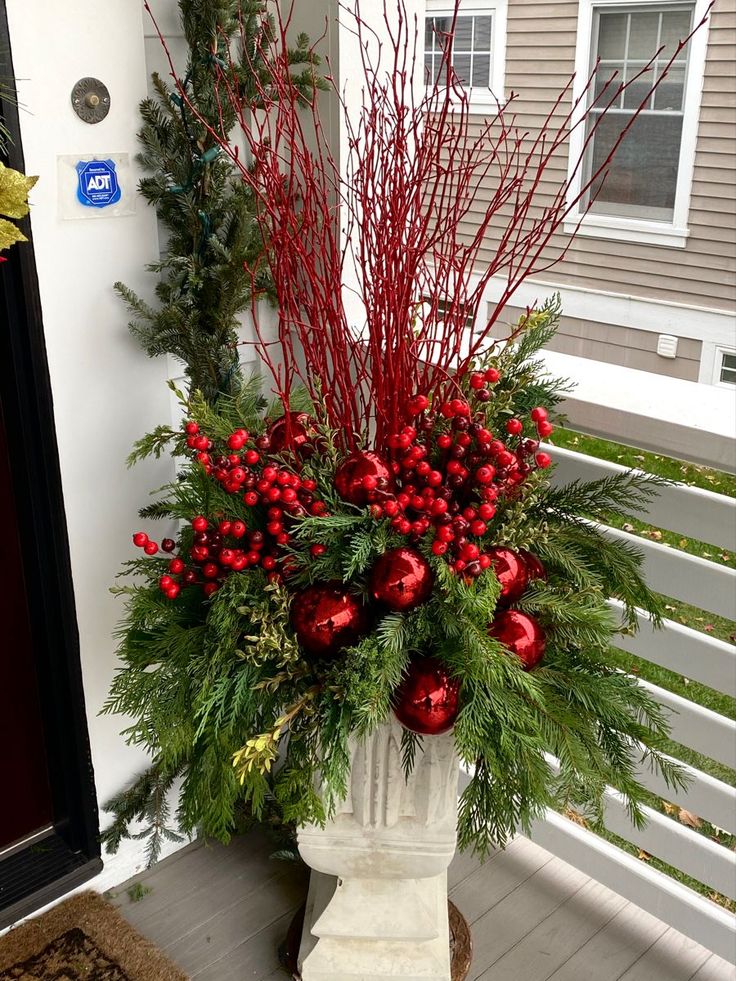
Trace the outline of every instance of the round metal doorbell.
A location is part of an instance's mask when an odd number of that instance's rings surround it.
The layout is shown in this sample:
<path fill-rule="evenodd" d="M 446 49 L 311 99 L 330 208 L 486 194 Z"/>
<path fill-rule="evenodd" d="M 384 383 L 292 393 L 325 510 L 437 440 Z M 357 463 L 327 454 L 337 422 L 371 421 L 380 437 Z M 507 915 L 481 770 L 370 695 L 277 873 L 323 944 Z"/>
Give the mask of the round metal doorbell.
<path fill-rule="evenodd" d="M 93 124 L 100 122 L 107 116 L 110 108 L 110 94 L 103 82 L 93 77 L 84 77 L 77 82 L 72 89 L 71 98 L 72 107 L 80 119 L 86 123 Z"/>

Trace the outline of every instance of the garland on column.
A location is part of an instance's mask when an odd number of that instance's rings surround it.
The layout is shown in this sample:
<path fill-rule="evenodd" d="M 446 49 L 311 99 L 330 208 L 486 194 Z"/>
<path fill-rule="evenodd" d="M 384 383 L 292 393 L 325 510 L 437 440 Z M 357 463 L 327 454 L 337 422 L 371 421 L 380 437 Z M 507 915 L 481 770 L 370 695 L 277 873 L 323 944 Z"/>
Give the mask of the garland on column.
<path fill-rule="evenodd" d="M 266 268 L 253 284 L 243 273 L 243 265 L 255 262 L 265 247 L 255 213 L 258 203 L 251 190 L 240 180 L 233 163 L 221 150 L 217 137 L 227 139 L 236 123 L 238 103 L 256 109 L 260 92 L 271 74 L 269 43 L 275 26 L 263 0 L 179 0 L 180 17 L 188 52 L 185 72 L 173 85 L 154 73 L 151 79 L 155 95 L 141 101 L 140 162 L 147 174 L 139 185 L 140 194 L 152 205 L 165 232 L 162 259 L 146 268 L 158 276 L 155 307 L 120 282 L 114 285 L 134 316 L 129 327 L 151 357 L 170 353 L 183 364 L 191 390 L 201 391 L 210 402 L 222 392 L 234 392 L 241 383 L 236 332 L 238 317 L 249 305 L 252 290 L 274 295 Z M 304 34 L 288 52 L 291 79 L 296 93 L 305 98 L 327 83 L 314 73 L 319 62 Z M 225 73 L 234 104 L 224 104 L 218 96 L 219 74 Z M 234 45 L 240 53 L 235 60 L 229 53 Z"/>
<path fill-rule="evenodd" d="M 350 737 L 367 734 L 394 712 L 404 727 L 403 763 L 410 772 L 419 740 L 452 729 L 458 753 L 473 774 L 459 804 L 459 845 L 485 851 L 531 823 L 545 808 L 572 805 L 600 824 L 605 786 L 618 788 L 635 823 L 642 821 L 639 767 L 652 766 L 674 787 L 683 774 L 663 753 L 668 733 L 661 709 L 635 679 L 614 669 L 611 651 L 620 630 L 637 630 L 637 608 L 659 623 L 662 605 L 641 577 L 642 554 L 605 536 L 597 522 L 645 509 L 660 481 L 634 472 L 593 482 L 551 485 L 552 458 L 545 447 L 565 385 L 547 375 L 537 353 L 551 339 L 560 317 L 557 298 L 527 312 L 499 338 L 505 304 L 524 279 L 548 265 L 556 231 L 606 170 L 610 158 L 576 192 L 565 178 L 553 199 L 540 202 L 541 177 L 578 124 L 590 134 L 638 78 L 588 82 L 596 114 L 576 121 L 562 94 L 539 136 L 516 133 L 509 101 L 479 135 L 451 63 L 451 33 L 443 36 L 442 79 L 415 105 L 405 67 L 413 63 L 414 27 L 401 3 L 383 7 L 390 34 L 388 74 L 370 55 L 370 30 L 356 14 L 365 85 L 360 119 L 347 121 L 352 164 L 345 175 L 331 157 L 314 99 L 303 123 L 303 99 L 288 71 L 287 23 L 278 21 L 268 43 L 273 74 L 258 80 L 256 102 L 269 110 L 249 121 L 217 64 L 218 94 L 235 112 L 257 165 L 248 169 L 214 127 L 208 129 L 252 193 L 265 252 L 246 269 L 252 290 L 266 271 L 279 300 L 278 354 L 260 339 L 259 353 L 272 375 L 274 401 L 268 406 L 255 379 L 213 403 L 200 391 L 181 397 L 187 415 L 180 431 L 163 426 L 137 444 L 130 461 L 167 451 L 179 460 L 178 478 L 140 513 L 143 519 L 174 518 L 182 524 L 178 538 L 157 541 L 141 529 L 132 541 L 144 554 L 126 564 L 125 615 L 119 630 L 121 664 L 106 709 L 132 717 L 126 736 L 152 754 L 159 787 L 181 778 L 177 823 L 227 841 L 244 813 L 255 820 L 275 811 L 286 824 L 325 820 L 347 791 Z M 153 855 L 170 829 L 160 810 L 151 810 L 152 784 L 140 781 L 119 797 L 107 842 L 114 848 L 140 817 Z M 354 263 L 367 323 L 359 330 L 350 324 L 342 289 L 347 263 Z M 495 180 L 476 236 L 461 231 L 478 179 Z M 501 302 L 483 316 L 490 276 L 508 276 Z M 490 267 L 478 266 L 486 235 L 498 242 Z M 339 202 L 349 235 L 345 248 L 335 217 Z M 619 623 L 606 600 L 620 599 L 624 618 Z M 685 39 L 660 70 L 659 85 Z"/>

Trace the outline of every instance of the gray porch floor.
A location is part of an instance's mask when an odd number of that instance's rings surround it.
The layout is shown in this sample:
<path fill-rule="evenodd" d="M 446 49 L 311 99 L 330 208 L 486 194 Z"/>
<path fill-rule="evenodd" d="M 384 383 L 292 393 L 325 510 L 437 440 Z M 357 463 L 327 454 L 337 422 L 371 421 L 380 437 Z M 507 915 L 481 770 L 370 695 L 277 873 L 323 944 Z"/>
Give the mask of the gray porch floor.
<path fill-rule="evenodd" d="M 526 839 L 518 838 L 503 852 L 496 853 L 482 866 L 470 856 L 457 856 L 449 871 L 451 897 L 472 925 L 474 947 L 471 981 L 692 981 L 736 981 L 734 967 Z M 299 866 L 268 858 L 273 846 L 252 834 L 226 847 L 196 842 L 115 890 L 115 901 L 127 919 L 197 981 L 286 981 L 287 975 L 278 967 L 277 948 L 306 892 L 306 875 Z M 151 890 L 135 903 L 130 900 L 126 889 L 137 881 Z"/>

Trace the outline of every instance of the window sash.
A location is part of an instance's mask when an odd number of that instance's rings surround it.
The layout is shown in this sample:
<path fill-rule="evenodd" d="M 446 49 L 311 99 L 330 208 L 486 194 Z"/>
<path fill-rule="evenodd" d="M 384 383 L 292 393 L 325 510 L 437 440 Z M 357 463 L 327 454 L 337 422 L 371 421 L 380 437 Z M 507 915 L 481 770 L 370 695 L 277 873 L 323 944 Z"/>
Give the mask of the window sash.
<path fill-rule="evenodd" d="M 457 72 L 456 56 L 468 57 L 467 80 L 462 82 L 462 87 L 471 92 L 490 91 L 494 65 L 494 38 L 496 27 L 496 11 L 490 8 L 486 11 L 460 12 L 457 19 L 469 19 L 471 23 L 471 33 L 469 47 L 467 41 L 461 42 L 463 47 L 458 47 L 457 40 L 453 39 L 450 61 Z M 442 49 L 434 24 L 439 19 L 454 16 L 452 11 L 427 10 L 425 21 L 425 81 L 427 85 L 433 85 L 437 79 L 437 73 L 442 60 Z M 490 19 L 489 46 L 475 47 L 477 22 L 480 17 Z M 488 58 L 488 77 L 482 84 L 474 82 L 476 58 Z"/>
<path fill-rule="evenodd" d="M 653 117 L 660 119 L 669 116 L 681 119 L 675 153 L 677 161 L 672 190 L 672 204 L 664 207 L 640 201 L 608 201 L 600 196 L 590 205 L 596 187 L 591 188 L 581 203 L 583 209 L 589 207 L 589 214 L 610 217 L 636 218 L 671 224 L 673 220 L 681 161 L 682 137 L 685 115 L 686 96 L 689 77 L 690 49 L 689 45 L 670 71 L 667 79 L 673 79 L 673 71 L 682 72 L 682 88 L 679 109 L 657 108 L 657 98 L 662 90 L 661 85 L 649 99 L 649 105 L 641 110 L 640 118 Z M 608 76 L 605 72 L 606 65 L 619 71 L 618 79 L 624 79 L 636 73 L 649 62 L 639 57 L 630 58 L 632 15 L 645 12 L 658 15 L 656 43 L 653 47 L 652 54 L 659 49 L 662 36 L 665 15 L 678 12 L 688 13 L 692 25 L 694 9 L 694 3 L 646 3 L 622 6 L 594 4 L 589 53 L 589 65 L 591 73 L 595 68 L 601 41 L 601 16 L 618 14 L 626 18 L 625 38 L 622 57 L 608 57 L 600 61 L 599 75 L 604 81 Z M 594 171 L 596 133 L 587 149 L 582 172 L 583 183 L 588 183 Z M 626 91 L 619 96 L 619 104 L 610 108 L 607 112 L 613 117 L 631 117 L 639 104 L 639 99 L 631 106 L 625 106 Z M 672 53 L 663 52 L 652 64 L 652 78 L 656 79 Z M 617 167 L 615 160 L 603 189 L 610 188 Z M 600 116 L 602 109 L 590 108 L 589 117 L 594 121 Z"/>

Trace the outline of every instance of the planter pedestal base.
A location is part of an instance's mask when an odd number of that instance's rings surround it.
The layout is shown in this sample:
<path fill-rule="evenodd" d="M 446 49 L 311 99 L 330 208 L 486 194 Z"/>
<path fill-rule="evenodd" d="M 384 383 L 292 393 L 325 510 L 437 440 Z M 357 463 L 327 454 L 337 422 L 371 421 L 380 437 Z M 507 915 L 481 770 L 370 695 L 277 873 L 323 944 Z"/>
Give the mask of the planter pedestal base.
<path fill-rule="evenodd" d="M 451 735 L 425 738 L 408 781 L 401 768 L 401 727 L 394 721 L 385 724 L 365 741 L 352 743 L 349 794 L 326 827 L 308 826 L 299 831 L 299 850 L 312 871 L 297 966 L 303 981 L 452 981 L 448 914 L 446 869 L 455 853 L 458 767 Z"/>

